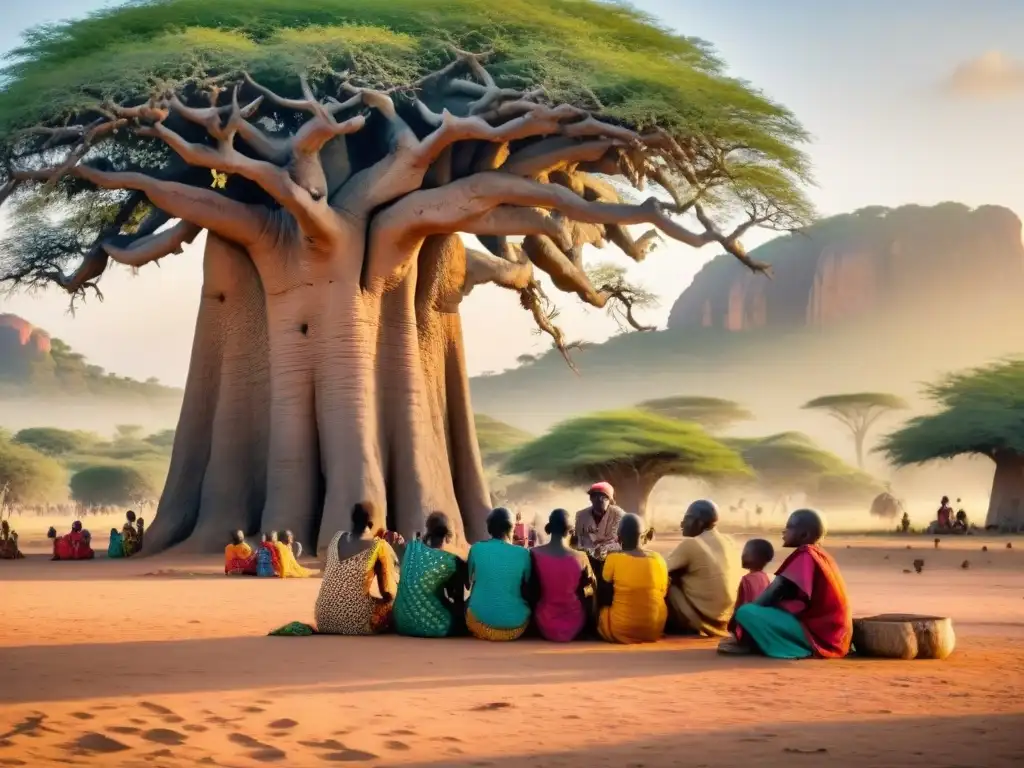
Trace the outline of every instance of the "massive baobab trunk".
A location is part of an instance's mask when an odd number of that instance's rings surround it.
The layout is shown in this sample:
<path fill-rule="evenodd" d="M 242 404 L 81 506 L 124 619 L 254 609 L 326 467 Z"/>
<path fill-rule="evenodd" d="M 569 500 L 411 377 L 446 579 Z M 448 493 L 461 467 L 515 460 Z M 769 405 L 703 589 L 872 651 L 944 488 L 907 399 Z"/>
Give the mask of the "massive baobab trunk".
<path fill-rule="evenodd" d="M 986 520 L 986 528 L 996 528 L 1004 531 L 1015 532 L 1024 529 L 1024 456 L 1010 452 L 997 452 L 994 458 L 996 466 Z"/>

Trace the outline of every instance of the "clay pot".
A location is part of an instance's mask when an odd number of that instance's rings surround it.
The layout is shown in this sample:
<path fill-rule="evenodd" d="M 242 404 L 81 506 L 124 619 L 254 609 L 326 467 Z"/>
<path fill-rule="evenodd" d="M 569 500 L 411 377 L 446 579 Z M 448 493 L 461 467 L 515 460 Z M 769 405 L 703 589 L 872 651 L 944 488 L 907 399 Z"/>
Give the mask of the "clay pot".
<path fill-rule="evenodd" d="M 955 649 L 955 635 L 951 619 L 940 617 L 899 614 L 886 614 L 854 620 L 853 643 L 857 653 L 864 656 L 907 660 L 914 659 L 946 659 Z"/>

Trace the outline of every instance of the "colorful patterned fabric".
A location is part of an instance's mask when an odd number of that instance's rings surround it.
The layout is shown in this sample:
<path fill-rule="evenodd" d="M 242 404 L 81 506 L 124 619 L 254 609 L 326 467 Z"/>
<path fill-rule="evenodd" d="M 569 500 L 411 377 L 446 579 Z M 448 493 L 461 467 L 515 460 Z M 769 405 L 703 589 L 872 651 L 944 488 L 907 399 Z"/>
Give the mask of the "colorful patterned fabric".
<path fill-rule="evenodd" d="M 491 539 L 473 544 L 469 552 L 468 564 L 471 588 L 468 606 L 480 623 L 497 630 L 514 630 L 527 624 L 530 617 L 530 609 L 522 593 L 523 586 L 529 581 L 532 569 L 530 551 L 499 539 Z"/>
<path fill-rule="evenodd" d="M 598 621 L 598 632 L 606 641 L 626 644 L 655 642 L 662 637 L 667 618 L 667 608 L 665 598 L 668 586 L 668 571 L 664 559 L 657 553 L 645 552 L 643 557 L 623 552 L 608 554 L 603 566 L 603 579 L 614 586 L 614 594 L 612 604 L 601 609 Z"/>
<path fill-rule="evenodd" d="M 583 629 L 586 619 L 586 613 L 579 597 L 580 583 L 590 571 L 589 561 L 584 553 L 576 552 L 569 556 L 552 555 L 536 549 L 532 551 L 533 565 L 540 588 L 540 594 L 535 610 L 535 622 L 540 633 L 545 639 L 555 642 L 567 642 L 576 638 Z"/>
<path fill-rule="evenodd" d="M 524 634 L 528 626 L 528 621 L 520 626 L 510 629 L 495 628 L 485 624 L 472 614 L 472 610 L 467 610 L 466 621 L 467 627 L 472 635 L 478 639 L 494 642 L 505 642 L 517 640 Z"/>
<path fill-rule="evenodd" d="M 225 575 L 257 575 L 257 556 L 246 542 L 240 544 L 230 544 L 225 547 Z M 269 559 L 269 553 L 265 559 Z"/>
<path fill-rule="evenodd" d="M 54 558 L 60 560 L 76 560 L 93 559 L 95 555 L 89 544 L 89 540 L 85 532 L 72 530 L 70 533 L 56 539 L 54 543 Z"/>
<path fill-rule="evenodd" d="M 136 553 L 139 549 L 139 544 L 137 532 L 135 527 L 131 522 L 126 522 L 122 528 L 121 534 L 123 546 L 124 556 L 129 557 Z"/>
<path fill-rule="evenodd" d="M 268 633 L 269 636 L 310 636 L 317 633 L 315 628 L 307 624 L 299 622 L 290 622 L 290 623 Z"/>
<path fill-rule="evenodd" d="M 272 545 L 265 542 L 260 545 L 256 552 L 256 575 L 259 577 L 277 577 L 277 571 L 274 564 L 276 549 L 272 549 Z"/>
<path fill-rule="evenodd" d="M 444 637 L 451 634 L 455 623 L 444 594 L 445 587 L 458 570 L 458 560 L 454 554 L 438 549 L 433 549 L 418 539 L 408 544 L 401 565 L 401 579 L 398 588 L 393 615 L 396 632 L 403 635 L 422 637 Z"/>
<path fill-rule="evenodd" d="M 24 555 L 20 551 L 18 544 L 18 534 L 13 531 L 7 531 L 5 535 L 0 536 L 0 559 L 11 560 L 24 558 Z"/>
<path fill-rule="evenodd" d="M 386 603 L 374 598 L 374 590 L 377 579 L 377 568 L 382 569 L 385 588 L 392 596 L 396 591 L 398 578 L 395 553 L 386 541 L 375 537 L 369 547 L 343 560 L 339 558 L 338 545 L 342 537 L 351 535 L 340 532 L 333 537 L 328 548 L 322 583 L 315 607 L 316 626 L 318 633 L 344 635 L 368 635 L 380 633 L 390 627 L 393 602 Z"/>
<path fill-rule="evenodd" d="M 281 542 L 274 542 L 278 555 L 277 567 L 278 565 L 277 575 L 282 578 L 307 578 L 313 575 L 313 571 L 305 568 L 296 561 L 290 546 Z"/>

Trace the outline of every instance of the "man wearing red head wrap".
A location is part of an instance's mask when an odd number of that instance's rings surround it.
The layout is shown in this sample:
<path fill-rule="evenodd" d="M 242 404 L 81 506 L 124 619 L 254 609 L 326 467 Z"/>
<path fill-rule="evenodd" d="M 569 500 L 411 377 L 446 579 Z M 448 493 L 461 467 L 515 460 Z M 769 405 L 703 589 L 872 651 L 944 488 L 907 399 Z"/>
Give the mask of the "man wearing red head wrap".
<path fill-rule="evenodd" d="M 590 506 L 576 513 L 575 530 L 578 548 L 594 553 L 601 554 L 618 549 L 617 537 L 619 524 L 625 514 L 623 510 L 613 504 L 614 490 L 610 483 L 600 482 L 595 484 L 589 489 Z"/>

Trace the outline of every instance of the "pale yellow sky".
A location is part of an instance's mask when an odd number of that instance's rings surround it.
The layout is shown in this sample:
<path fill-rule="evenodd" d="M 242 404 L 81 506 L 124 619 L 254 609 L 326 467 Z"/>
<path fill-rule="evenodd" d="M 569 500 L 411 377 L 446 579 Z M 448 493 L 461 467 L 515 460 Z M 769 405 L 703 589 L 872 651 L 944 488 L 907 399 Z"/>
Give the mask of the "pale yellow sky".
<path fill-rule="evenodd" d="M 711 40 L 736 74 L 745 77 L 793 109 L 816 138 L 810 150 L 818 183 L 811 196 L 823 214 L 832 214 L 869 205 L 933 204 L 951 199 L 971 205 L 1002 204 L 1024 215 L 1024 142 L 1024 4 L 1018 0 L 979 0 L 966 4 L 931 0 L 814 2 L 810 0 L 784 0 L 764 5 L 738 0 L 639 0 L 636 4 L 682 32 Z M 0 312 L 14 312 L 51 331 L 106 369 L 139 378 L 155 376 L 172 385 L 184 382 L 201 282 L 199 244 L 134 276 L 122 269 L 103 276 L 104 301 L 80 306 L 75 317 L 67 315 L 67 298 L 56 291 L 0 299 Z M 519 354 L 544 350 L 548 342 L 532 333 L 533 324 L 511 293 L 483 287 L 465 301 L 463 311 L 471 373 L 508 368 Z M 715 250 L 694 251 L 670 242 L 629 273 L 655 291 L 663 303 L 649 318 L 663 325 L 672 303 Z M 36 0 L 11 11 L 0 34 L 0 51 L 14 45 L 17 29 L 98 8 L 96 0 Z M 570 339 L 600 340 L 616 330 L 614 323 L 599 312 L 583 308 L 575 298 L 561 297 L 562 323 Z M 771 233 L 752 233 L 747 247 L 763 242 Z M 599 258 L 614 256 L 608 248 Z"/>

